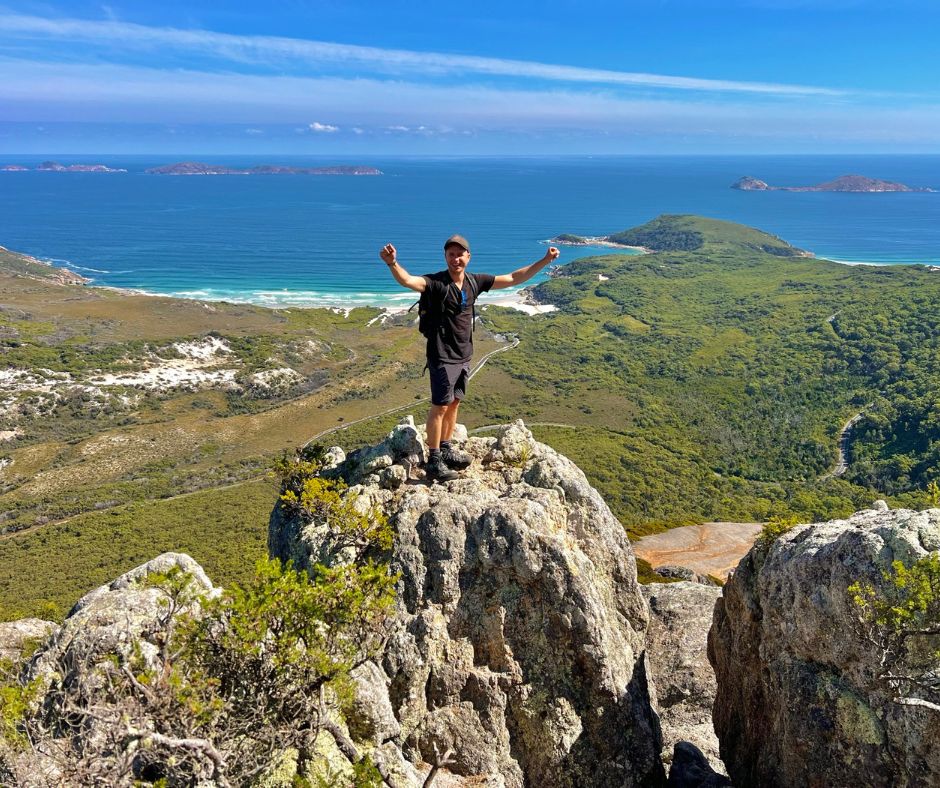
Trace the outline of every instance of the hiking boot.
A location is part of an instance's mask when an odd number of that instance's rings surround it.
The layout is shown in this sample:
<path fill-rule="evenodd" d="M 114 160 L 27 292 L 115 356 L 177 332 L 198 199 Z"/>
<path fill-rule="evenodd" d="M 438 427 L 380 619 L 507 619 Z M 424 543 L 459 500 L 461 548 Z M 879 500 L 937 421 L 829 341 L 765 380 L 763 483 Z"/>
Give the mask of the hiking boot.
<path fill-rule="evenodd" d="M 459 450 L 452 447 L 441 447 L 441 458 L 448 467 L 454 470 L 464 470 L 471 464 L 472 458 L 468 453 Z"/>
<path fill-rule="evenodd" d="M 457 473 L 449 469 L 440 455 L 430 459 L 425 465 L 426 478 L 431 481 L 451 481 L 460 477 Z"/>

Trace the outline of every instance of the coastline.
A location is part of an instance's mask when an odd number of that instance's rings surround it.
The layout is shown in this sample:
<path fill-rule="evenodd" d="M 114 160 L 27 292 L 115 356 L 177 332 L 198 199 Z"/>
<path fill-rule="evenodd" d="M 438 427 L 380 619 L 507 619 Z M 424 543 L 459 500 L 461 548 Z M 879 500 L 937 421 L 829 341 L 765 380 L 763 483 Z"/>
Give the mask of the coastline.
<path fill-rule="evenodd" d="M 93 279 L 78 273 L 67 265 L 58 265 L 56 261 L 40 258 L 0 246 L 0 250 L 52 270 L 49 279 L 62 284 L 74 284 L 122 295 L 191 300 L 207 304 L 218 303 L 242 304 L 273 310 L 296 309 L 323 309 L 348 316 L 355 308 L 380 309 L 383 315 L 390 316 L 407 312 L 417 299 L 417 294 L 407 291 L 382 293 L 365 291 L 343 294 L 297 290 L 261 290 L 246 292 L 214 291 L 210 288 L 164 292 L 158 292 L 144 288 L 97 284 Z M 522 288 L 482 295 L 479 305 L 481 309 L 496 306 L 514 309 L 530 315 L 545 314 L 557 310 L 557 306 L 539 303 L 531 293 L 536 282 Z M 929 262 L 888 262 L 838 259 L 831 257 L 819 257 L 809 251 L 808 257 L 841 265 L 882 267 L 897 265 L 920 265 L 933 272 L 940 271 L 940 265 Z M 574 248 L 598 246 L 607 248 L 629 250 L 636 254 L 652 254 L 651 250 L 642 247 L 628 246 L 596 238 L 586 238 L 585 242 L 561 242 L 560 245 Z"/>
<path fill-rule="evenodd" d="M 607 240 L 606 237 L 596 237 L 584 236 L 584 241 L 566 241 L 555 238 L 544 240 L 539 243 L 576 248 L 581 247 L 601 247 L 630 250 L 640 254 L 652 254 L 654 251 L 646 247 L 621 244 Z"/>
<path fill-rule="evenodd" d="M 50 269 L 50 280 L 62 284 L 71 284 L 121 295 L 190 300 L 206 304 L 220 303 L 243 304 L 271 310 L 298 309 L 323 309 L 348 316 L 355 308 L 380 309 L 385 317 L 407 312 L 418 298 L 417 294 L 410 291 L 393 292 L 388 294 L 356 293 L 346 296 L 331 294 L 314 294 L 304 291 L 256 291 L 251 294 L 221 293 L 214 297 L 211 290 L 160 292 L 140 288 L 95 284 L 94 279 L 78 274 L 70 268 L 0 246 L 0 250 Z M 484 295 L 479 303 L 481 310 L 491 305 L 515 309 L 531 315 L 557 311 L 557 306 L 539 303 L 529 291 L 534 285 L 529 285 L 523 288 L 502 291 L 496 296 Z"/>

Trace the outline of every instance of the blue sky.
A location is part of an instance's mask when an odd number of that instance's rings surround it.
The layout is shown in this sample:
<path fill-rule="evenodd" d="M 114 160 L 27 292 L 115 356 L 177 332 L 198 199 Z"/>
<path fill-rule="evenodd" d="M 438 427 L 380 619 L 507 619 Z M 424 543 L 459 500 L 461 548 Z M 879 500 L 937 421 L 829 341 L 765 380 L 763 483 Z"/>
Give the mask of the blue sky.
<path fill-rule="evenodd" d="M 390 154 L 940 152 L 940 3 L 935 0 L 665 0 L 642 2 L 472 2 L 289 0 L 269 2 L 0 2 L 0 152 L 34 153 Z"/>

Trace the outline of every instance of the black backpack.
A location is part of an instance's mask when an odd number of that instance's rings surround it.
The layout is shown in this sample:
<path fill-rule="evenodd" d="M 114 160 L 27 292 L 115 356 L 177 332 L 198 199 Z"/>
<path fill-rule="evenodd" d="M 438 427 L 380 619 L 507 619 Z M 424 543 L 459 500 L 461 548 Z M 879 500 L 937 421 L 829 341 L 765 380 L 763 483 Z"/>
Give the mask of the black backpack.
<path fill-rule="evenodd" d="M 421 294 L 419 300 L 409 308 L 409 313 L 417 305 L 419 312 L 418 329 L 421 334 L 429 339 L 443 329 L 446 306 L 451 293 L 455 293 L 456 302 L 458 306 L 461 301 L 460 291 L 456 290 L 456 284 L 451 282 L 446 291 L 443 298 L 436 300 L 431 297 L 431 288 L 426 288 Z M 477 282 L 472 275 L 466 273 L 465 278 L 468 284 L 468 288 L 472 301 L 471 334 L 475 325 L 475 302 L 477 294 Z"/>

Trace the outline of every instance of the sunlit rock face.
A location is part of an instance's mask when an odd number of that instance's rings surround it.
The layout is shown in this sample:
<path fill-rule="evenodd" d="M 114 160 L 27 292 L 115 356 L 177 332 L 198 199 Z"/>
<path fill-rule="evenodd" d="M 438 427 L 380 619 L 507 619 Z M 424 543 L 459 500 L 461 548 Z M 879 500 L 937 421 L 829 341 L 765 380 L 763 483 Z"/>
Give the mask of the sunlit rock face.
<path fill-rule="evenodd" d="M 459 480 L 428 486 L 417 466 L 424 448 L 421 430 L 408 418 L 380 445 L 348 455 L 332 450 L 333 472 L 347 479 L 362 506 L 378 506 L 396 527 L 391 569 L 399 574 L 397 611 L 384 651 L 360 678 L 372 707 L 361 710 L 353 727 L 359 738 L 393 744 L 422 774 L 449 749 L 449 763 L 440 771 L 458 784 L 519 786 L 631 786 L 663 784 L 660 726 L 650 704 L 644 648 L 649 613 L 637 583 L 634 557 L 622 526 L 574 463 L 533 438 L 521 421 L 501 429 L 496 437 L 470 438 L 461 444 L 474 460 Z M 270 552 L 303 567 L 324 558 L 323 532 L 297 518 L 288 520 L 275 510 L 269 533 Z"/>
<path fill-rule="evenodd" d="M 741 562 L 717 603 L 709 643 L 709 657 L 715 669 L 718 686 L 714 717 L 722 757 L 734 785 L 787 786 L 862 785 L 875 787 L 940 785 L 940 715 L 934 709 L 896 701 L 896 694 L 877 681 L 883 655 L 855 624 L 860 610 L 848 588 L 858 580 L 885 592 L 892 561 L 899 560 L 908 565 L 940 548 L 940 511 L 888 510 L 882 501 L 876 507 L 843 520 L 799 526 L 780 537 L 766 551 L 756 546 Z"/>

